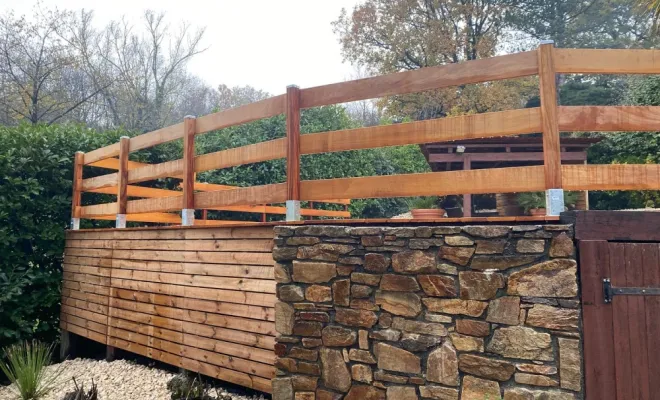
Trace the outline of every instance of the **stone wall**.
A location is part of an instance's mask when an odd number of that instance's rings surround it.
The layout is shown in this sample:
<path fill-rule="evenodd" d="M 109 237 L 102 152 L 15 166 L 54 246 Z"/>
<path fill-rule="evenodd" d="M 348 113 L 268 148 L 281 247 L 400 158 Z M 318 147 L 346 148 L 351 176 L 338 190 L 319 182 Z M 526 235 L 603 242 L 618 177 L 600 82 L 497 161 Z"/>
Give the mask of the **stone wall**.
<path fill-rule="evenodd" d="M 274 253 L 277 285 L 276 328 L 280 334 L 276 343 L 277 377 L 273 380 L 274 400 L 438 399 L 443 400 L 559 400 L 582 399 L 582 382 L 580 312 L 572 227 L 567 225 L 380 227 L 319 226 L 277 226 Z"/>

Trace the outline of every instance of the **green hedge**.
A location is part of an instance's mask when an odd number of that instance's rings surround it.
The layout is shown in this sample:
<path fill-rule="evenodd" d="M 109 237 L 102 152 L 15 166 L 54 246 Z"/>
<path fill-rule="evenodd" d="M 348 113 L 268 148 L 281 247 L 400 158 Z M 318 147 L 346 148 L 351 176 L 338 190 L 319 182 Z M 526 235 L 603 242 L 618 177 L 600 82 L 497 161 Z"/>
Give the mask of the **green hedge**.
<path fill-rule="evenodd" d="M 61 266 L 64 243 L 64 233 L 70 219 L 72 161 L 75 151 L 88 151 L 117 141 L 124 132 L 112 131 L 101 133 L 79 126 L 42 126 L 23 125 L 15 127 L 0 127 L 0 347 L 25 339 L 53 340 L 57 336 L 60 294 Z"/>

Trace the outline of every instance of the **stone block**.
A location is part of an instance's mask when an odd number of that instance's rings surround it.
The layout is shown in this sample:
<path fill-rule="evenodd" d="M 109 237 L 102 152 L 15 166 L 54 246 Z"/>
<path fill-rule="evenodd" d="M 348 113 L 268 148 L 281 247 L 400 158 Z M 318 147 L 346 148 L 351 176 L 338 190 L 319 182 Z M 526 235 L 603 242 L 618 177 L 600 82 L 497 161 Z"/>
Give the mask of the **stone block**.
<path fill-rule="evenodd" d="M 516 326 L 511 327 L 501 328 L 495 330 L 491 340 L 487 346 L 487 351 L 491 353 L 495 353 L 507 358 L 514 358 L 545 361 L 552 361 L 554 358 L 552 350 L 552 342 L 551 337 L 548 333 L 539 332 L 531 328 Z"/>
<path fill-rule="evenodd" d="M 539 297 L 562 297 L 569 298 L 577 296 L 577 284 L 576 280 L 577 268 L 577 264 L 575 260 L 569 259 L 556 259 L 544 262 L 538 264 L 513 273 L 509 276 L 507 292 L 511 295 Z"/>
<path fill-rule="evenodd" d="M 388 344 L 382 343 L 376 343 L 375 350 L 378 364 L 378 368 L 391 371 L 416 374 L 421 372 L 421 361 L 419 357 L 410 352 Z"/>
<path fill-rule="evenodd" d="M 503 275 L 498 273 L 486 272 L 487 273 L 481 272 L 465 271 L 459 273 L 460 295 L 461 299 L 474 300 L 488 300 L 493 298 L 496 296 L 498 289 L 505 287 L 505 281 Z"/>
<path fill-rule="evenodd" d="M 395 272 L 407 274 L 432 273 L 436 271 L 436 263 L 434 255 L 420 250 L 413 250 L 409 251 L 405 251 L 392 255 L 392 267 Z"/>
<path fill-rule="evenodd" d="M 459 382 L 458 361 L 456 350 L 448 340 L 443 345 L 430 353 L 427 360 L 427 368 L 426 373 L 428 381 L 439 383 L 448 386 L 458 386 Z"/>
<path fill-rule="evenodd" d="M 440 275 L 419 275 L 417 279 L 418 279 L 421 286 L 426 295 L 436 297 L 456 297 L 457 293 L 455 279 L 451 277 Z"/>
<path fill-rule="evenodd" d="M 380 290 L 376 292 L 375 299 L 376 304 L 381 306 L 385 310 L 395 315 L 414 317 L 420 313 L 422 309 L 421 299 L 417 294 L 404 292 L 389 292 Z"/>
<path fill-rule="evenodd" d="M 331 263 L 317 262 L 311 262 L 293 261 L 293 271 L 292 278 L 294 282 L 311 283 L 324 283 L 328 282 L 333 278 L 337 276 L 336 265 Z"/>
<path fill-rule="evenodd" d="M 422 301 L 429 311 L 455 315 L 464 315 L 474 317 L 480 317 L 488 306 L 487 302 L 471 300 L 453 299 L 446 299 L 424 298 Z"/>

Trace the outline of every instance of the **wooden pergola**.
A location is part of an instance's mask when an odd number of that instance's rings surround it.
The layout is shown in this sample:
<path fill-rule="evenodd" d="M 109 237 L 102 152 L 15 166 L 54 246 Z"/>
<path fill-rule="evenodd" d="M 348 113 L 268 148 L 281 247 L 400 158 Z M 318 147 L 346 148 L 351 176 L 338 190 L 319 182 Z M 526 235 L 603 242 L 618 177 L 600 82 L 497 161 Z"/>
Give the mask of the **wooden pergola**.
<path fill-rule="evenodd" d="M 420 146 L 433 172 L 529 166 L 543 165 L 543 142 L 542 137 L 512 137 L 490 138 L 425 144 Z M 561 164 L 587 164 L 587 148 L 603 139 L 600 138 L 560 138 Z M 472 217 L 472 194 L 463 194 L 463 217 Z M 506 202 L 512 195 L 503 193 L 497 200 Z M 586 192 L 584 192 L 584 207 L 588 208 L 586 201 Z"/>

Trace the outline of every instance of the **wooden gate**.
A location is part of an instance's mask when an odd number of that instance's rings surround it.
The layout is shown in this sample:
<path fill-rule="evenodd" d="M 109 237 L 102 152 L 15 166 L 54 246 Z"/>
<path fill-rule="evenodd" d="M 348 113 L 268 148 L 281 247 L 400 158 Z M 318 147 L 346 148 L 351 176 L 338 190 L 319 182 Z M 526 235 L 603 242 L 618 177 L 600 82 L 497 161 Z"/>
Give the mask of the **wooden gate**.
<path fill-rule="evenodd" d="M 585 371 L 586 400 L 660 400 L 660 296 L 657 289 L 660 285 L 660 213 L 616 212 L 585 212 L 577 214 L 576 237 L 579 241 L 580 265 L 582 289 Z"/>

